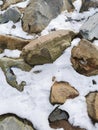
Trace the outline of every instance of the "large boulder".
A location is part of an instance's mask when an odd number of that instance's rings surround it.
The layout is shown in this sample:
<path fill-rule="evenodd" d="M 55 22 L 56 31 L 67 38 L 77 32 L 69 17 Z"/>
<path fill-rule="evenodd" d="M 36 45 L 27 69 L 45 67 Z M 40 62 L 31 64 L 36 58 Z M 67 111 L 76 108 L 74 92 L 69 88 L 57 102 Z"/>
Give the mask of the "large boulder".
<path fill-rule="evenodd" d="M 1 6 L 1 10 L 3 10 L 7 9 L 10 5 L 18 3 L 18 2 L 22 2 L 24 0 L 3 0 L 3 5 Z"/>
<path fill-rule="evenodd" d="M 72 98 L 74 98 L 79 95 L 78 91 L 67 82 L 62 82 L 64 81 L 58 82 L 56 81 L 51 88 L 50 98 L 50 102 L 53 104 L 61 104 L 65 103 L 66 100 Z"/>
<path fill-rule="evenodd" d="M 19 8 L 9 8 L 9 9 L 4 12 L 4 13 L 0 15 L 0 22 L 1 24 L 5 23 L 9 21 L 13 21 L 15 23 L 19 21 L 21 17 L 21 14 L 19 10 L 17 9 Z"/>
<path fill-rule="evenodd" d="M 81 12 L 90 10 L 88 9 L 90 8 L 97 8 L 98 6 L 98 0 L 82 0 L 82 5 L 80 11 Z"/>
<path fill-rule="evenodd" d="M 42 36 L 34 40 L 33 40 L 27 45 L 23 48 L 21 56 L 22 56 L 27 63 L 33 66 L 34 65 L 42 64 L 46 63 L 50 63 L 56 60 L 63 52 L 66 48 L 70 46 L 72 38 L 76 35 L 71 31 L 60 30 L 58 31 L 53 32 L 48 35 L 44 36 Z"/>
<path fill-rule="evenodd" d="M 98 92 L 93 92 L 89 93 L 86 97 L 87 107 L 88 114 L 91 118 L 93 120 L 98 122 Z"/>
<path fill-rule="evenodd" d="M 81 74 L 83 74 L 87 76 L 97 75 L 98 73 L 98 47 L 95 46 L 90 42 L 84 39 L 82 39 L 77 46 L 73 47 L 71 54 L 71 61 L 73 66 L 75 70 Z"/>
<path fill-rule="evenodd" d="M 22 20 L 23 30 L 30 33 L 38 33 L 42 31 L 49 23 L 52 19 L 58 16 L 58 14 L 60 14 L 62 10 L 64 10 L 68 8 L 73 8 L 72 2 L 68 0 L 64 1 L 66 0 L 36 0 L 38 1 L 34 0 L 31 0 L 29 4 L 25 10 L 24 13 Z"/>
<path fill-rule="evenodd" d="M 94 38 L 98 39 L 98 13 L 94 14 L 93 16 L 89 17 L 89 19 L 82 25 L 80 29 L 80 33 L 83 37 L 84 38 L 89 40 L 93 40 Z"/>
<path fill-rule="evenodd" d="M 8 49 L 15 50 L 13 49 L 23 50 L 21 49 L 31 41 L 29 40 L 27 40 L 20 38 L 8 35 L 0 35 L 0 49 L 5 50 L 3 49 Z"/>
<path fill-rule="evenodd" d="M 19 117 L 15 116 L 17 115 L 10 114 L 6 114 L 4 115 L 0 115 L 0 130 L 34 130 L 33 126 L 31 122 L 25 119 L 23 119 Z"/>

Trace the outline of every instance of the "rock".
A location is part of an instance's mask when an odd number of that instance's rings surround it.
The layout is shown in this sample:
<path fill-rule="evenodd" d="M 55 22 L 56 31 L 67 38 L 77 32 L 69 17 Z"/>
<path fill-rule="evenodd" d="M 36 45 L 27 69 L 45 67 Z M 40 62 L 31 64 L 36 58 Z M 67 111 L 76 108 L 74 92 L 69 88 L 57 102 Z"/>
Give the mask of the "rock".
<path fill-rule="evenodd" d="M 97 75 L 98 73 L 98 48 L 95 46 L 90 42 L 84 39 L 82 39 L 77 46 L 73 47 L 71 54 L 71 61 L 73 66 L 75 70 L 81 74 L 88 76 Z"/>
<path fill-rule="evenodd" d="M 9 21 L 13 21 L 15 23 L 19 21 L 21 17 L 21 14 L 17 8 L 9 8 L 9 9 L 4 12 L 4 13 L 0 15 L 0 22 L 1 24 L 5 23 Z"/>
<path fill-rule="evenodd" d="M 76 35 L 71 31 L 59 30 L 60 31 L 55 31 L 49 34 L 50 35 L 43 36 L 31 41 L 30 43 L 23 48 L 21 56 L 22 56 L 27 63 L 33 66 L 34 65 L 49 63 L 50 63 L 56 60 L 63 52 L 68 46 L 70 46 L 72 38 Z"/>
<path fill-rule="evenodd" d="M 27 119 L 22 119 L 22 118 L 15 116 L 17 115 L 10 114 L 6 114 L 4 115 L 0 115 L 0 130 L 34 130 L 33 126 L 31 122 L 26 120 Z"/>
<path fill-rule="evenodd" d="M 30 71 L 31 69 L 31 67 L 27 64 L 25 63 L 23 59 L 15 59 L 4 57 L 5 58 L 0 58 L 0 66 L 4 73 L 7 81 L 9 85 L 10 85 L 20 91 L 23 91 L 24 87 L 26 84 L 26 83 L 27 82 L 23 81 L 19 84 L 17 83 L 15 74 L 14 73 L 11 68 L 14 67 L 16 67 L 22 69 L 24 71 Z"/>
<path fill-rule="evenodd" d="M 9 49 L 14 50 L 15 49 L 22 50 L 22 48 L 30 42 L 30 40 L 26 40 L 21 38 L 16 37 L 7 35 L 0 35 L 0 49 L 4 50 L 5 49 Z"/>
<path fill-rule="evenodd" d="M 24 0 L 3 0 L 4 3 L 3 4 L 1 7 L 1 10 L 3 10 L 7 9 L 10 5 L 15 4 L 19 2 L 22 2 Z"/>
<path fill-rule="evenodd" d="M 76 0 L 64 0 L 64 11 L 65 9 L 69 12 L 73 11 L 74 9 L 73 2 Z"/>
<path fill-rule="evenodd" d="M 98 122 L 98 92 L 93 92 L 89 93 L 86 97 L 87 107 L 88 114 L 91 118 L 93 120 Z"/>
<path fill-rule="evenodd" d="M 61 104 L 65 103 L 66 99 L 73 98 L 74 98 L 79 95 L 78 91 L 76 89 L 75 91 L 75 87 L 74 89 L 68 82 L 64 82 L 63 81 L 59 82 L 55 82 L 52 87 L 51 89 L 50 98 L 50 102 L 53 104 Z"/>
<path fill-rule="evenodd" d="M 80 30 L 80 34 L 84 37 L 83 38 L 90 40 L 93 40 L 94 38 L 98 39 L 98 13 L 94 14 L 93 16 L 89 17 L 89 18 L 82 26 Z"/>
<path fill-rule="evenodd" d="M 60 120 L 58 121 L 57 121 L 50 123 L 50 126 L 55 129 L 59 128 L 63 128 L 65 130 L 86 130 L 78 127 L 76 127 L 71 125 L 68 121 L 64 120 Z"/>
<path fill-rule="evenodd" d="M 22 17 L 22 22 L 23 30 L 29 33 L 40 33 L 49 23 L 49 22 L 60 14 L 62 10 L 69 9 L 70 11 L 72 7 L 73 9 L 73 6 L 71 0 L 36 0 L 38 1 L 34 0 L 31 0 L 29 4 L 26 8 L 24 12 L 23 19 Z"/>
<path fill-rule="evenodd" d="M 82 5 L 80 11 L 81 12 L 90 10 L 88 9 L 90 8 L 97 8 L 98 6 L 98 0 L 82 0 Z"/>
<path fill-rule="evenodd" d="M 48 122 L 53 122 L 61 120 L 68 120 L 69 116 L 69 114 L 65 111 L 62 110 L 57 107 L 56 107 L 54 111 L 50 114 L 48 120 L 50 121 Z"/>

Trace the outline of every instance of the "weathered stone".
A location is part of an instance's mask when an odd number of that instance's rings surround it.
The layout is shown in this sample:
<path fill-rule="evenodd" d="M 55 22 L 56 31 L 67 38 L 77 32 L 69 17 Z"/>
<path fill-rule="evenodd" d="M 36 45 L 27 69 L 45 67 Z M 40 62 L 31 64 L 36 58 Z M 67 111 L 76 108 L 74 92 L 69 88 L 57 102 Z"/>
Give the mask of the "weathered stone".
<path fill-rule="evenodd" d="M 28 64 L 32 65 L 36 65 L 40 64 L 49 63 L 55 61 L 63 52 L 68 46 L 70 46 L 72 38 L 76 35 L 71 31 L 59 30 L 60 31 L 56 31 L 49 34 L 50 35 L 43 36 L 30 42 L 30 43 L 23 48 L 22 53 L 21 55 Z"/>
<path fill-rule="evenodd" d="M 24 13 L 22 20 L 23 30 L 30 33 L 40 33 L 49 23 L 53 18 L 57 17 L 57 15 L 61 13 L 61 11 L 66 9 L 70 10 L 74 8 L 72 4 L 72 1 L 70 0 L 36 0 L 38 1 L 34 0 L 31 0 L 29 4 L 25 10 Z"/>
<path fill-rule="evenodd" d="M 15 4 L 19 2 L 22 2 L 24 0 L 3 0 L 4 3 L 3 4 L 1 7 L 1 10 L 3 10 L 7 9 L 10 5 Z"/>
<path fill-rule="evenodd" d="M 15 50 L 14 49 L 22 50 L 22 48 L 30 42 L 30 40 L 26 40 L 21 38 L 16 37 L 7 35 L 0 35 L 0 47 L 2 50 L 7 49 Z"/>
<path fill-rule="evenodd" d="M 81 40 L 77 46 L 73 47 L 71 54 L 71 61 L 73 66 L 75 70 L 81 74 L 83 74 L 87 76 L 96 75 L 98 74 L 98 48 L 92 44 L 92 43 L 88 41 L 83 39 L 84 40 Z"/>
<path fill-rule="evenodd" d="M 69 116 L 67 112 L 62 110 L 57 107 L 56 106 L 55 110 L 54 110 L 50 113 L 49 118 L 48 117 L 49 122 L 53 122 L 61 120 L 68 120 Z"/>
<path fill-rule="evenodd" d="M 88 115 L 92 118 L 90 119 L 94 119 L 93 120 L 98 122 L 98 92 L 93 92 L 89 93 L 86 97 L 87 107 Z"/>
<path fill-rule="evenodd" d="M 78 91 L 74 88 L 67 82 L 60 81 L 62 82 L 55 82 L 52 87 L 51 89 L 50 98 L 50 102 L 53 104 L 61 104 L 65 103 L 66 99 L 73 98 L 74 98 L 79 95 Z"/>
<path fill-rule="evenodd" d="M 15 23 L 19 21 L 21 17 L 21 15 L 18 9 L 16 8 L 9 8 L 9 9 L 4 12 L 4 13 L 0 15 L 0 22 L 1 24 L 5 23 L 9 21 L 13 21 Z"/>
<path fill-rule="evenodd" d="M 78 127 L 76 127 L 71 125 L 68 121 L 64 120 L 59 120 L 61 121 L 57 121 L 50 123 L 50 126 L 55 129 L 59 128 L 63 128 L 65 130 L 86 130 Z"/>
<path fill-rule="evenodd" d="M 97 8 L 98 6 L 98 0 L 82 0 L 82 5 L 80 11 L 80 12 L 87 11 L 88 11 L 89 8 Z"/>
<path fill-rule="evenodd" d="M 24 71 L 30 71 L 31 69 L 31 67 L 27 64 L 25 63 L 23 59 L 14 59 L 3 57 L 5 58 L 0 58 L 0 66 L 4 73 L 7 81 L 9 84 L 10 85 L 20 91 L 23 91 L 24 87 L 26 84 L 26 83 L 27 82 L 23 81 L 19 84 L 17 83 L 15 74 L 14 73 L 11 68 L 14 67 L 16 67 L 22 69 Z"/>
<path fill-rule="evenodd" d="M 89 17 L 89 18 L 82 26 L 80 30 L 80 34 L 84 37 L 83 38 L 90 40 L 94 39 L 94 38 L 98 39 L 98 13 L 94 14 L 93 16 Z"/>
<path fill-rule="evenodd" d="M 32 123 L 29 121 L 28 121 L 25 119 L 20 118 L 15 115 L 11 114 L 6 114 L 4 115 L 0 115 L 0 130 L 34 130 Z"/>

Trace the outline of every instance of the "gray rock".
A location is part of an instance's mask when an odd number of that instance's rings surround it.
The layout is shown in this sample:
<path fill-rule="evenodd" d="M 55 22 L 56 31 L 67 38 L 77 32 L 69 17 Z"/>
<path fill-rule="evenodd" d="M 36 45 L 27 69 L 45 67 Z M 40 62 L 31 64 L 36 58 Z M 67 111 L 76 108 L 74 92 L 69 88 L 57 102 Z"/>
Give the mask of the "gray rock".
<path fill-rule="evenodd" d="M 87 11 L 88 11 L 89 8 L 97 8 L 98 6 L 98 0 L 82 0 L 82 5 L 80 11 L 80 12 Z"/>
<path fill-rule="evenodd" d="M 34 0 L 31 0 L 29 4 L 25 10 L 24 13 L 22 20 L 22 22 L 23 30 L 28 32 L 31 33 L 38 33 L 42 31 L 49 23 L 49 22 L 59 14 L 62 13 L 60 12 L 69 6 L 63 6 L 67 4 L 66 3 L 65 0 L 36 0 L 38 1 Z M 68 5 L 72 6 L 72 2 L 71 5 L 70 5 L 69 1 L 68 3 L 67 1 Z M 66 0 L 68 1 L 70 0 Z"/>
<path fill-rule="evenodd" d="M 82 26 L 80 30 L 80 34 L 84 37 L 83 38 L 90 40 L 94 39 L 94 38 L 98 39 L 98 13 L 94 14 L 93 16 L 89 17 L 89 18 Z"/>
<path fill-rule="evenodd" d="M 16 8 L 10 8 L 2 14 L 0 16 L 0 23 L 5 23 L 11 20 L 12 21 L 15 23 L 18 21 L 19 21 L 19 20 L 21 17 L 21 15 L 18 9 Z"/>
<path fill-rule="evenodd" d="M 30 71 L 31 69 L 31 67 L 27 64 L 25 63 L 23 59 L 13 59 L 5 57 L 4 58 L 0 58 L 0 66 L 4 73 L 7 81 L 9 85 L 10 85 L 20 91 L 23 91 L 24 87 L 26 84 L 26 82 L 24 81 L 22 81 L 19 85 L 16 80 L 16 76 L 13 72 L 11 68 L 14 67 L 20 68 L 21 69 L 25 71 Z"/>
<path fill-rule="evenodd" d="M 50 114 L 48 120 L 49 118 L 49 122 L 53 122 L 61 120 L 68 120 L 69 116 L 69 114 L 65 111 L 62 110 L 57 107 L 54 111 Z"/>
<path fill-rule="evenodd" d="M 11 114 L 7 114 L 5 115 L 1 115 L 0 118 L 0 130 L 34 130 L 33 125 L 32 126 L 31 122 L 27 121 L 28 120 L 23 119 Z"/>

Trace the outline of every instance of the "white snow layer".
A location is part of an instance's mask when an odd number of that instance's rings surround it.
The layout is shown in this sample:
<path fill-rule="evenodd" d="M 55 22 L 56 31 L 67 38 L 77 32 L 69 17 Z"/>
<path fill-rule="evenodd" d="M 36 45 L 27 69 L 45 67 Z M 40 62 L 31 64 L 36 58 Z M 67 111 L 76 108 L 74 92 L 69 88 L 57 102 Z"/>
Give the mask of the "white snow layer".
<path fill-rule="evenodd" d="M 53 130 L 53 129 L 49 127 L 48 117 L 49 115 L 54 109 L 57 105 L 54 106 L 50 104 L 49 99 L 51 87 L 53 83 L 52 78 L 54 76 L 55 76 L 57 81 L 66 81 L 68 82 L 79 91 L 80 95 L 76 98 L 67 100 L 64 104 L 59 107 L 64 110 L 65 110 L 69 113 L 70 117 L 69 119 L 70 123 L 76 126 L 79 126 L 88 130 L 98 130 L 98 124 L 97 122 L 94 126 L 93 124 L 88 116 L 86 103 L 85 96 L 86 95 L 90 92 L 94 91 L 98 91 L 98 86 L 92 84 L 92 80 L 95 80 L 98 84 L 98 76 L 93 76 L 87 77 L 82 75 L 78 73 L 74 70 L 70 61 L 71 51 L 72 47 L 76 45 L 77 45 L 80 40 L 81 39 L 77 38 L 72 41 L 72 46 L 67 49 L 64 52 L 54 63 L 35 66 L 30 72 L 26 72 L 21 70 L 17 68 L 13 68 L 14 73 L 16 74 L 18 83 L 22 81 L 26 81 L 26 85 L 23 92 L 20 92 L 14 88 L 9 85 L 6 81 L 3 71 L 0 68 L 0 115 L 2 114 L 9 113 L 13 113 L 23 118 L 25 118 L 31 121 L 36 129 L 41 130 Z M 61 29 L 67 29 L 72 30 L 79 33 L 79 29 L 86 19 L 97 11 L 97 9 L 91 9 L 88 11 L 83 13 L 79 13 L 79 11 L 78 2 L 80 6 L 81 4 L 81 0 L 77 0 L 74 4 L 76 8 L 75 12 L 69 13 L 66 11 L 59 15 L 56 19 L 52 20 L 48 26 L 44 31 L 43 29 L 42 35 L 44 35 L 48 34 L 51 30 L 55 28 L 56 30 Z M 30 36 L 22 30 L 21 26 L 21 22 L 16 23 L 16 28 L 14 29 L 12 28 L 13 22 L 9 21 L 11 22 L 9 22 L 5 24 L 0 24 L 0 34 L 10 34 L 18 36 L 25 38 L 32 38 L 32 36 Z M 3 52 L 5 53 L 0 54 L 0 57 L 6 56 L 11 57 L 19 57 L 21 52 L 17 50 L 13 50 L 13 51 L 7 49 Z M 98 41 L 93 42 L 97 45 L 98 45 Z M 35 73 L 35 71 L 40 71 L 40 73 Z M 61 130 L 63 129 L 58 129 Z"/>

